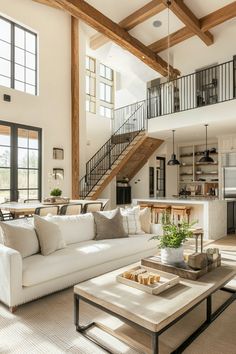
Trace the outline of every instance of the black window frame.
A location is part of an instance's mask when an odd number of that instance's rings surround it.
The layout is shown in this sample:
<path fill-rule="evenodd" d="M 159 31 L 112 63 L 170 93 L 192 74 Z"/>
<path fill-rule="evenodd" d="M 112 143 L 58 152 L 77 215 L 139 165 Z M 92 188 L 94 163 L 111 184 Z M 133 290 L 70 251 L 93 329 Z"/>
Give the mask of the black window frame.
<path fill-rule="evenodd" d="M 18 201 L 18 190 L 38 190 L 38 200 L 42 201 L 42 128 L 21 124 L 4 121 L 0 120 L 0 125 L 2 125 L 10 127 L 11 131 L 10 137 L 11 141 L 10 146 L 11 155 L 10 160 L 10 201 Z M 38 170 L 38 184 L 38 188 L 18 188 L 18 133 L 18 129 L 23 129 L 32 131 L 36 131 L 38 134 Z M 1 189 L 4 190 L 9 190 L 7 189 Z"/>
<path fill-rule="evenodd" d="M 0 57 L 2 59 L 8 61 L 10 61 L 10 78 L 4 75 L 0 74 L 0 76 L 10 79 L 10 88 L 18 90 L 18 91 L 37 96 L 38 94 L 38 34 L 19 24 L 1 15 L 0 14 L 0 19 L 1 19 L 9 23 L 11 27 L 10 42 L 10 43 L 5 41 L 1 39 L 1 41 L 6 43 L 10 45 L 10 60 L 6 59 L 7 58 Z M 35 53 L 33 53 L 25 49 L 23 49 L 15 45 L 15 28 L 18 28 L 30 34 L 35 36 Z M 25 65 L 20 64 L 15 62 L 15 48 L 18 48 L 24 51 L 24 57 L 26 53 L 27 52 L 34 55 L 35 55 L 35 70 L 26 66 L 26 59 L 25 61 Z M 25 73 L 26 69 L 31 70 L 35 72 L 35 85 L 27 83 L 26 80 Z M 18 65 L 24 68 L 24 81 L 18 80 L 19 79 L 16 80 L 15 73 L 15 65 Z M 15 81 L 20 82 L 24 84 L 24 91 L 16 89 L 15 86 Z M 28 85 L 34 87 L 34 94 L 25 91 L 26 85 Z M 1 85 L 1 86 L 8 87 L 8 86 Z"/>

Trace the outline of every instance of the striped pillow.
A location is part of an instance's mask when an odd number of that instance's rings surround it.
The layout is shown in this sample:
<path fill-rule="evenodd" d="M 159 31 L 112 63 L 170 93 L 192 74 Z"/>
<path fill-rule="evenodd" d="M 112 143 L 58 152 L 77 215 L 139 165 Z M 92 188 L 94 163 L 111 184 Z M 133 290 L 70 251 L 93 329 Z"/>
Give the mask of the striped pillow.
<path fill-rule="evenodd" d="M 141 207 L 137 206 L 136 207 L 124 209 L 121 209 L 121 213 L 123 217 L 123 225 L 126 232 L 130 235 L 140 234 L 144 234 L 145 232 L 141 229 L 140 214 L 140 208 Z"/>

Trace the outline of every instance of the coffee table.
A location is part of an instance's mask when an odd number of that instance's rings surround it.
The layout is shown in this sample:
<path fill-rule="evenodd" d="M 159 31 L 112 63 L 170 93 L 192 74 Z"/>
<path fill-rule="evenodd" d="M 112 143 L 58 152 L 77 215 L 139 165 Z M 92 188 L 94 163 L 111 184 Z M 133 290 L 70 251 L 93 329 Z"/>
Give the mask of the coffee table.
<path fill-rule="evenodd" d="M 94 342 L 102 348 L 110 352 L 109 350 L 89 336 L 85 331 L 98 324 L 93 322 L 84 326 L 80 324 L 79 320 L 80 312 L 80 301 L 83 301 L 117 318 L 128 325 L 149 335 L 152 342 L 151 353 L 158 354 L 159 348 L 158 337 L 177 322 L 202 302 L 206 300 L 206 321 L 196 330 L 177 348 L 171 354 L 182 353 L 218 316 L 236 299 L 236 295 L 235 291 L 224 286 L 236 275 L 236 268 L 224 264 L 195 281 L 182 279 L 178 285 L 158 295 L 152 295 L 117 282 L 116 276 L 126 270 L 140 264 L 136 263 L 79 284 L 74 287 L 74 319 L 76 330 Z M 218 290 L 226 291 L 232 294 L 214 313 L 212 310 L 212 294 Z"/>

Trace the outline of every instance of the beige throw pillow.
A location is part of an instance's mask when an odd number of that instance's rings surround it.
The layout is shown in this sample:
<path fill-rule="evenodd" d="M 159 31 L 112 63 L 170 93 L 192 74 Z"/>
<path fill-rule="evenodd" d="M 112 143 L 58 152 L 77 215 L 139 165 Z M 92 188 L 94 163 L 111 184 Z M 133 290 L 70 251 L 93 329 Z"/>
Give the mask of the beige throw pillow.
<path fill-rule="evenodd" d="M 144 232 L 141 227 L 140 218 L 140 206 L 136 206 L 132 208 L 122 209 L 121 208 L 121 213 L 123 217 L 123 223 L 125 231 L 130 235 L 144 234 Z"/>
<path fill-rule="evenodd" d="M 150 208 L 146 207 L 146 208 L 140 210 L 140 217 L 141 229 L 146 233 L 151 233 L 151 213 Z"/>
<path fill-rule="evenodd" d="M 95 236 L 95 240 L 111 239 L 118 238 L 123 238 L 128 237 L 128 235 L 125 231 L 123 225 L 123 218 L 120 212 L 120 208 L 119 210 L 118 208 L 114 216 L 109 218 L 102 214 L 98 212 L 94 212 L 95 231 L 96 235 Z"/>
<path fill-rule="evenodd" d="M 42 255 L 46 256 L 54 252 L 59 249 L 63 248 L 67 245 L 66 244 L 62 236 L 62 234 L 58 225 L 54 223 L 36 215 L 34 215 L 34 224 L 38 237 Z"/>
<path fill-rule="evenodd" d="M 39 244 L 37 236 L 33 226 L 25 223 L 22 225 L 17 225 L 11 224 L 7 222 L 1 222 L 0 224 L 2 231 L 2 243 L 6 246 L 13 249 L 17 250 L 21 254 L 22 258 L 30 256 L 39 252 Z"/>

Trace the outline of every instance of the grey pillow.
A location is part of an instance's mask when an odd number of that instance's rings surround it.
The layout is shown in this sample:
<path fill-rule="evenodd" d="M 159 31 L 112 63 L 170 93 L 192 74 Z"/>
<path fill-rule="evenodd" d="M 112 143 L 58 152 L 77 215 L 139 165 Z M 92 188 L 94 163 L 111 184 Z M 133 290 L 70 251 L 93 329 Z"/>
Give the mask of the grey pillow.
<path fill-rule="evenodd" d="M 95 240 L 111 239 L 118 238 L 123 238 L 128 237 L 128 234 L 125 232 L 123 224 L 123 218 L 120 212 L 120 209 L 117 209 L 115 215 L 109 218 L 102 214 L 98 212 L 93 213 L 95 225 Z"/>
<path fill-rule="evenodd" d="M 21 254 L 22 258 L 30 256 L 39 252 L 39 244 L 37 236 L 33 226 L 22 222 L 22 224 L 18 224 L 7 222 L 0 222 L 0 226 L 2 230 L 2 243 L 6 246 L 13 249 L 17 250 Z"/>
<path fill-rule="evenodd" d="M 46 256 L 54 252 L 59 249 L 66 247 L 66 244 L 62 236 L 62 234 L 58 225 L 54 223 L 36 215 L 34 215 L 34 224 L 36 232 L 38 236 L 40 246 L 42 255 Z"/>

